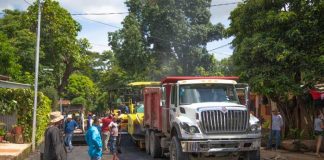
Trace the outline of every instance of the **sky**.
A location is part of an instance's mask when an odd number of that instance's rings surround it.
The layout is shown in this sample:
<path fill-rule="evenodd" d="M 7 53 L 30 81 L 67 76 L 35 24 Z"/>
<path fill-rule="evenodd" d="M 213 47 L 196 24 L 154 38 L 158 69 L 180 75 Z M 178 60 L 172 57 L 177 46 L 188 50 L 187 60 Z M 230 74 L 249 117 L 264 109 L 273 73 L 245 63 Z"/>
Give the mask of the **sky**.
<path fill-rule="evenodd" d="M 82 25 L 82 29 L 78 36 L 80 38 L 87 38 L 92 46 L 91 51 L 101 52 L 105 50 L 110 50 L 110 47 L 108 45 L 108 38 L 107 33 L 115 31 L 122 28 L 121 22 L 127 14 L 114 14 L 110 15 L 76 15 L 72 17 Z M 66 9 L 71 13 L 114 13 L 127 12 L 127 8 L 123 0 L 58 0 L 61 6 Z M 223 5 L 211 7 L 210 10 L 212 15 L 211 20 L 212 24 L 221 23 L 227 27 L 229 26 L 230 22 L 228 19 L 230 12 L 238 5 L 236 4 Z M 0 0 L 0 10 L 7 9 L 11 9 L 26 10 L 28 6 L 37 0 Z M 233 51 L 230 45 L 226 46 L 212 51 L 210 52 L 215 55 L 216 59 L 219 60 L 229 57 Z M 230 38 L 208 43 L 207 48 L 209 50 L 225 45 L 231 42 L 233 38 Z M 219 4 L 231 3 L 235 2 L 241 2 L 241 0 L 212 0 L 212 5 Z"/>

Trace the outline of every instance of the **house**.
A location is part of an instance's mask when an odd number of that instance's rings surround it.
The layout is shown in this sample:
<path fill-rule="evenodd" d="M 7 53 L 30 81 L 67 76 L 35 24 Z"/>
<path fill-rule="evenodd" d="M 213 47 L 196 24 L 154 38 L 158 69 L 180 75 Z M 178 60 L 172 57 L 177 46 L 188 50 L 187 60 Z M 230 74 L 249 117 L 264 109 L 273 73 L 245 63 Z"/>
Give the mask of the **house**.
<path fill-rule="evenodd" d="M 0 75 L 0 88 L 31 88 L 31 86 L 30 84 L 16 83 L 18 82 L 9 81 L 10 79 L 10 77 L 2 75 Z M 17 119 L 16 114 L 12 114 L 14 115 L 0 115 L 0 122 L 2 122 L 6 124 L 6 126 L 5 126 L 7 130 L 11 130 L 12 126 L 13 125 L 17 124 Z"/>
<path fill-rule="evenodd" d="M 31 86 L 30 84 L 16 83 L 18 82 L 9 81 L 10 79 L 8 76 L 0 75 L 0 88 L 30 88 Z"/>

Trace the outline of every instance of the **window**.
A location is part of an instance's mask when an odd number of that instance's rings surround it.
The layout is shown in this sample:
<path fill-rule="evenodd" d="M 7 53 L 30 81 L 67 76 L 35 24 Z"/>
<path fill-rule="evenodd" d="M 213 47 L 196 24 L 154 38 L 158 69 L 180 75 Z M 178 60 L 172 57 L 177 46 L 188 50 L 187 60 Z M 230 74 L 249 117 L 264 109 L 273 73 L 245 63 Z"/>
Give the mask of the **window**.
<path fill-rule="evenodd" d="M 213 102 L 238 102 L 235 90 L 234 91 L 234 86 L 229 84 L 190 84 L 188 85 L 181 85 L 179 88 L 179 92 L 180 104 L 190 104 L 194 103 Z"/>
<path fill-rule="evenodd" d="M 174 84 L 171 89 L 171 104 L 177 105 L 176 104 L 177 95 L 176 92 L 177 94 L 176 87 Z"/>

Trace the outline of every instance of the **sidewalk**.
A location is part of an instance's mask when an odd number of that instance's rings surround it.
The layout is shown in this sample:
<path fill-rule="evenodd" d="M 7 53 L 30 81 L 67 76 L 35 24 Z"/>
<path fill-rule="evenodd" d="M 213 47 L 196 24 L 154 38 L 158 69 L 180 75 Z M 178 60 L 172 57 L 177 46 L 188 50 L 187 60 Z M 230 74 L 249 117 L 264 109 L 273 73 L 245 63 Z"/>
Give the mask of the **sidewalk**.
<path fill-rule="evenodd" d="M 0 160 L 19 160 L 25 158 L 30 153 L 31 149 L 31 144 L 23 144 L 5 143 L 0 143 Z"/>
<path fill-rule="evenodd" d="M 264 150 L 262 147 L 261 149 L 261 159 L 266 160 L 324 160 L 324 153 L 322 153 L 322 157 L 320 158 L 316 157 L 314 152 L 303 152 L 305 153 L 299 152 L 292 152 L 284 150 L 276 150 L 278 151 L 272 150 Z"/>

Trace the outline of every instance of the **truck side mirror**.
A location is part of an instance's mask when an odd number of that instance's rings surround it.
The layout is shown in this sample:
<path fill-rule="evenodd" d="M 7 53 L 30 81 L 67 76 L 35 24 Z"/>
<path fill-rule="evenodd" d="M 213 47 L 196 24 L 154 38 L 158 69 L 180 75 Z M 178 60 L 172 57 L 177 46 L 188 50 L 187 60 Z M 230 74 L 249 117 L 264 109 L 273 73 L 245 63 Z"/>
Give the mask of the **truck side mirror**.
<path fill-rule="evenodd" d="M 239 99 L 242 104 L 248 107 L 249 105 L 249 98 L 250 90 L 248 84 L 244 83 L 239 83 L 234 87 L 236 87 L 236 91 Z"/>
<path fill-rule="evenodd" d="M 166 103 L 165 105 L 165 100 L 161 100 L 160 102 L 160 106 L 165 107 Z"/>
<path fill-rule="evenodd" d="M 166 97 L 166 93 L 164 85 L 162 88 L 161 86 L 161 95 L 160 106 L 165 107 L 166 107 L 166 99 L 165 101 Z"/>

